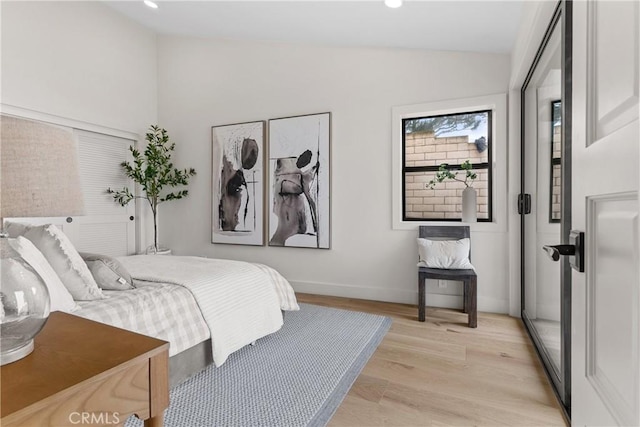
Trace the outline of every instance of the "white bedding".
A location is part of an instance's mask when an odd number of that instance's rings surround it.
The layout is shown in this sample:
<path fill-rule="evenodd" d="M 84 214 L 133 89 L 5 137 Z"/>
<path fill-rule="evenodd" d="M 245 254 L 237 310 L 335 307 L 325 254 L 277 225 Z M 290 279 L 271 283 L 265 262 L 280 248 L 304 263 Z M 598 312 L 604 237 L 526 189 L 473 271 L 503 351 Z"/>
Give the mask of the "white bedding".
<path fill-rule="evenodd" d="M 214 363 L 218 366 L 225 362 L 231 353 L 260 338 L 279 330 L 283 323 L 281 310 L 299 310 L 293 290 L 287 281 L 274 270 L 262 265 L 236 261 L 195 257 L 142 255 L 118 258 L 134 279 L 150 282 L 167 283 L 184 286 L 191 291 L 209 328 L 212 345 Z"/>

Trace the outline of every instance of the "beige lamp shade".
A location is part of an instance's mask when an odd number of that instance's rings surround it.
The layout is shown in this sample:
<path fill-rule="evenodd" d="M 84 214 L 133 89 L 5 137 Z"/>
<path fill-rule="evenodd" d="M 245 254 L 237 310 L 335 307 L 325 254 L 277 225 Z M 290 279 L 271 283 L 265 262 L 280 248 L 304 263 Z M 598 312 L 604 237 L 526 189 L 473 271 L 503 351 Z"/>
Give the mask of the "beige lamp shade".
<path fill-rule="evenodd" d="M 79 176 L 77 143 L 72 133 L 64 129 L 38 122 L 7 116 L 0 116 L 1 127 L 0 142 L 0 218 L 21 217 L 48 217 L 82 215 L 84 210 L 83 199 Z"/>

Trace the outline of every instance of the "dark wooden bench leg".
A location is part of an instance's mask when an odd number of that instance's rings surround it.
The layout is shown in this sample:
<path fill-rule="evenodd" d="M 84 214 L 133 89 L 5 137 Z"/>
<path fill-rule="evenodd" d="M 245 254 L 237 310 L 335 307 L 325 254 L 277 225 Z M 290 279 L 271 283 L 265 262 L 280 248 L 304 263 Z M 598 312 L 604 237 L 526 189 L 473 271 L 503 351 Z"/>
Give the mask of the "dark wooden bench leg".
<path fill-rule="evenodd" d="M 463 313 L 468 313 L 469 311 L 468 290 L 469 285 L 469 281 L 468 279 L 463 281 Z"/>
<path fill-rule="evenodd" d="M 425 281 L 426 279 L 423 274 L 419 273 L 418 292 L 419 290 L 418 301 L 418 319 L 420 322 L 424 322 L 426 318 L 426 300 Z"/>
<path fill-rule="evenodd" d="M 468 289 L 467 293 L 468 299 L 467 305 L 469 320 L 468 326 L 471 328 L 477 328 L 477 276 L 472 276 L 468 283 Z"/>

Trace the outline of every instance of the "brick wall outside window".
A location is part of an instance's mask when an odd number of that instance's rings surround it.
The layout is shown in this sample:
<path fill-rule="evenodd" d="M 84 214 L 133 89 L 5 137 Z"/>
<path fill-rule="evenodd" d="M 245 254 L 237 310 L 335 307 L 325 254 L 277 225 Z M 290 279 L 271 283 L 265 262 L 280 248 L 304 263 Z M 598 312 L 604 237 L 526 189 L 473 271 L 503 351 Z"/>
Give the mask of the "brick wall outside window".
<path fill-rule="evenodd" d="M 462 183 L 450 180 L 446 180 L 436 185 L 434 189 L 429 189 L 427 183 L 434 178 L 436 172 L 423 171 L 419 172 L 405 172 L 405 218 L 410 219 L 419 219 L 460 218 L 462 209 L 462 192 L 466 186 Z M 437 166 L 443 163 L 461 164 L 468 159 L 472 164 L 484 163 L 488 162 L 488 148 L 481 153 L 473 142 L 469 143 L 467 136 L 444 137 L 435 137 L 433 133 L 419 132 L 405 134 L 405 166 Z M 487 169 L 475 170 L 478 175 L 472 186 L 477 190 L 478 218 L 489 218 L 488 205 L 489 193 L 488 189 L 489 173 Z M 458 178 L 464 179 L 465 171 L 458 171 Z"/>

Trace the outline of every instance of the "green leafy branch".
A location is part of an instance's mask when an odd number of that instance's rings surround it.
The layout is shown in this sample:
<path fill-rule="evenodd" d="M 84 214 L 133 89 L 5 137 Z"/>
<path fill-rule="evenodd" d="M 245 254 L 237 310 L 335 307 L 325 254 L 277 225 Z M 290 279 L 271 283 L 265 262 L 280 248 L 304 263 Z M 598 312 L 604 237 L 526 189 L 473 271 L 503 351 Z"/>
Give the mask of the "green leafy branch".
<path fill-rule="evenodd" d="M 458 171 L 454 172 L 451 171 L 449 164 L 445 163 L 440 165 L 435 177 L 425 185 L 431 189 L 435 188 L 436 184 L 440 183 L 447 179 L 449 179 L 463 183 L 467 187 L 472 187 L 474 179 L 477 179 L 477 173 L 472 170 L 473 166 L 468 159 L 460 165 L 461 169 L 465 171 L 465 175 L 464 179 L 458 178 Z"/>
<path fill-rule="evenodd" d="M 120 190 L 107 189 L 107 193 L 112 195 L 114 200 L 123 206 L 135 199 L 142 199 L 147 200 L 153 213 L 154 227 L 154 243 L 157 251 L 158 247 L 157 236 L 157 210 L 159 205 L 166 201 L 182 199 L 188 195 L 189 190 L 185 189 L 163 193 L 165 187 L 187 186 L 191 177 L 197 174 L 194 168 L 182 169 L 175 168 L 171 160 L 172 154 L 175 148 L 175 143 L 169 142 L 169 137 L 165 129 L 152 125 L 145 137 L 147 144 L 143 153 L 133 146 L 128 147 L 133 157 L 133 162 L 124 161 L 120 165 L 126 176 L 141 186 L 143 195 L 137 196 L 126 187 Z"/>

